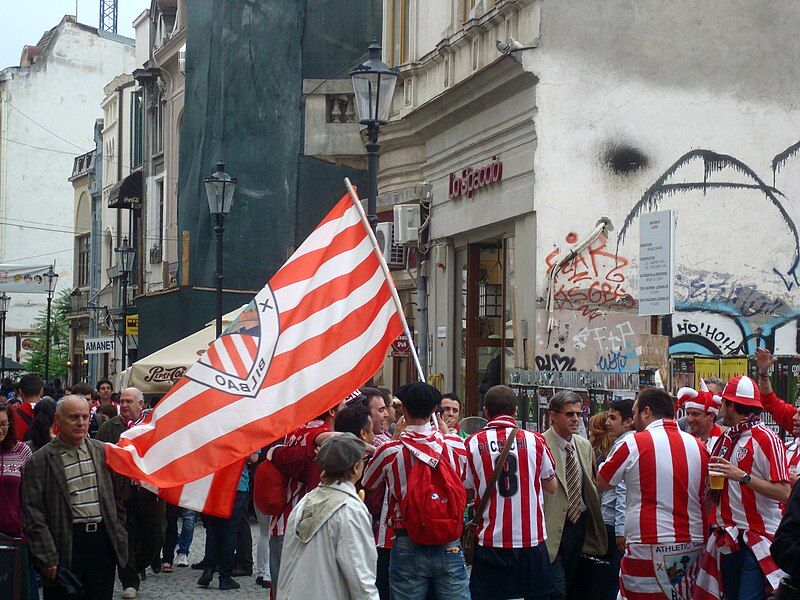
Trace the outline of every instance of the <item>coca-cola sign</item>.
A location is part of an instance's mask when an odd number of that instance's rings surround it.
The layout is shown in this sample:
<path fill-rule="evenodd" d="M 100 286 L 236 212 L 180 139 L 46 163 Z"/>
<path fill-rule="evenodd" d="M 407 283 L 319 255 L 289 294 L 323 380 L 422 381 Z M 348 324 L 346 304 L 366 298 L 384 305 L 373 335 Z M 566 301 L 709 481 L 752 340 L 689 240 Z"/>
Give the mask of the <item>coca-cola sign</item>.
<path fill-rule="evenodd" d="M 152 366 L 144 379 L 146 382 L 176 382 L 184 375 L 187 370 L 185 366 L 180 366 L 168 368 L 160 366 Z"/>
<path fill-rule="evenodd" d="M 471 199 L 477 190 L 493 184 L 501 180 L 502 178 L 503 167 L 502 162 L 497 159 L 497 156 L 493 156 L 490 163 L 474 169 L 470 167 L 462 169 L 460 175 L 456 172 L 450 173 L 449 180 L 449 187 L 448 196 L 452 199 L 456 199 L 464 195 Z"/>

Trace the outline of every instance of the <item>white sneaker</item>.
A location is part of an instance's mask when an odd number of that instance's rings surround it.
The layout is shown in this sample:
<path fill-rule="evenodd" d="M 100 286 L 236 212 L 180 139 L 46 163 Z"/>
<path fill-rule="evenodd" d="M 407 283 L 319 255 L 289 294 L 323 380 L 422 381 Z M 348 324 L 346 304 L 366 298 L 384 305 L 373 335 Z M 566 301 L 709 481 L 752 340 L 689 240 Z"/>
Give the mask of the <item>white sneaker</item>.
<path fill-rule="evenodd" d="M 138 597 L 138 590 L 133 587 L 129 587 L 124 589 L 120 597 L 125 600 L 132 600 Z"/>
<path fill-rule="evenodd" d="M 177 567 L 188 567 L 189 565 L 188 557 L 186 554 L 178 553 L 174 565 Z"/>

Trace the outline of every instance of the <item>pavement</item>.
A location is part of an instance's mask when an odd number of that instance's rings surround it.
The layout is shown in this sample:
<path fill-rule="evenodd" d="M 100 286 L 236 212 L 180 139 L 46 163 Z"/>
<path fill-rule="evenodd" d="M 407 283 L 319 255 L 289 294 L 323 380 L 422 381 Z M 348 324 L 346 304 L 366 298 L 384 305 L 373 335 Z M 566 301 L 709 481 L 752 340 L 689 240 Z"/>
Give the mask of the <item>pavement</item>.
<path fill-rule="evenodd" d="M 146 573 L 146 579 L 141 583 L 138 598 L 142 600 L 214 600 L 218 599 L 237 600 L 267 600 L 268 590 L 255 585 L 255 577 L 236 577 L 241 586 L 239 590 L 219 591 L 217 574 L 208 588 L 200 588 L 196 582 L 202 572 L 188 567 L 182 568 L 174 567 L 173 573 L 164 573 L 154 574 L 148 569 Z M 190 552 L 189 561 L 191 565 L 202 560 L 205 544 L 205 529 L 198 519 Z M 258 525 L 251 525 L 252 538 L 254 543 L 253 556 L 255 560 L 255 547 L 259 534 Z M 122 591 L 118 578 L 115 587 L 114 600 L 120 600 Z"/>

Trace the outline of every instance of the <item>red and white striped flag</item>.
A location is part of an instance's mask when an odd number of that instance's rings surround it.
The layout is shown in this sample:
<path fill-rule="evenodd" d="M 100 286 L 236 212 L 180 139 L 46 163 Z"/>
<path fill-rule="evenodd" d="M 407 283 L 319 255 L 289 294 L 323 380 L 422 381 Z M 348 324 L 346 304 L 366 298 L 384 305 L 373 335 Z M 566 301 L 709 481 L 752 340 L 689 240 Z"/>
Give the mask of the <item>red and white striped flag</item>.
<path fill-rule="evenodd" d="M 403 330 L 403 322 L 393 299 L 393 284 L 383 269 L 360 205 L 346 194 L 264 288 L 141 423 L 124 433 L 117 445 L 106 445 L 107 463 L 117 472 L 156 489 L 170 502 L 218 515 L 229 516 L 245 457 L 338 404 L 378 370 L 392 342 Z"/>

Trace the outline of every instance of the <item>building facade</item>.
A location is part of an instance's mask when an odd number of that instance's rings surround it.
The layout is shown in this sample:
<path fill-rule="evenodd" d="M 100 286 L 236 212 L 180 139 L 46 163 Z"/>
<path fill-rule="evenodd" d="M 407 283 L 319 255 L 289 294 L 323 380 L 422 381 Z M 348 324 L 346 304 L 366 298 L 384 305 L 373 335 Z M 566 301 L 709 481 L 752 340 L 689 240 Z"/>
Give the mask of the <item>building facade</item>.
<path fill-rule="evenodd" d="M 70 16 L 65 16 L 57 26 L 45 33 L 36 45 L 26 46 L 23 50 L 19 66 L 9 67 L 0 72 L 0 241 L 0 262 L 36 265 L 55 263 L 59 275 L 58 290 L 73 289 L 74 234 L 73 230 L 74 190 L 68 179 L 73 170 L 74 157 L 93 148 L 92 126 L 98 115 L 103 86 L 115 75 L 133 67 L 133 41 L 78 23 Z M 6 348 L 9 355 L 18 335 L 23 349 L 36 317 L 45 306 L 44 295 L 13 294 L 7 319 L 8 343 Z M 18 348 L 15 357 L 22 358 Z"/>
<path fill-rule="evenodd" d="M 763 342 L 780 354 L 798 353 L 797 216 L 798 91 L 788 83 L 797 79 L 799 66 L 785 54 L 799 45 L 790 25 L 800 16 L 798 6 L 756 7 L 747 3 L 699 2 L 689 11 L 679 4 L 613 2 L 526 0 L 384 0 L 384 58 L 401 72 L 391 123 L 383 128 L 379 186 L 384 208 L 406 197 L 423 181 L 431 186 L 426 254 L 428 322 L 416 329 L 429 340 L 430 371 L 446 390 L 460 391 L 474 414 L 483 389 L 497 382 L 513 383 L 515 369 L 544 372 L 577 371 L 639 375 L 640 357 L 653 333 L 669 336 L 669 353 L 740 357 Z M 675 313 L 654 320 L 639 316 L 639 221 L 644 215 L 669 208 L 676 214 Z M 573 253 L 603 221 L 613 224 L 582 250 Z"/>

